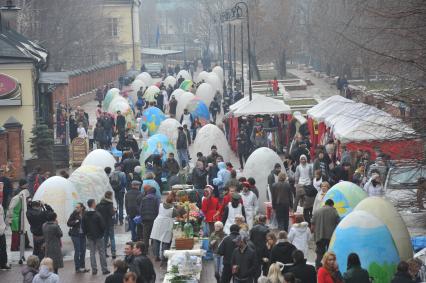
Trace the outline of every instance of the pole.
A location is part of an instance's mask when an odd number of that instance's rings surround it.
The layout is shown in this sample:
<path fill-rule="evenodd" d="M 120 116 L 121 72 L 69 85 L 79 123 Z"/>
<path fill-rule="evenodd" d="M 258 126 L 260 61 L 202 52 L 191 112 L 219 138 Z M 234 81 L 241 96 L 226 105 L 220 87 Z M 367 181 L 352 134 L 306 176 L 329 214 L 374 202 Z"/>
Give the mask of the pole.
<path fill-rule="evenodd" d="M 252 98 L 252 81 L 251 62 L 251 53 L 250 34 L 250 28 L 249 9 L 248 4 L 244 2 L 240 2 L 236 5 L 240 4 L 244 5 L 246 9 L 247 15 L 247 29 L 248 47 L 248 65 L 249 71 L 248 69 L 249 87 L 249 99 L 251 102 Z"/>
<path fill-rule="evenodd" d="M 232 67 L 232 32 L 231 25 L 229 22 L 228 27 L 228 51 L 229 49 L 228 58 L 228 84 L 232 91 L 232 78 L 233 74 Z"/>
<path fill-rule="evenodd" d="M 240 25 L 241 33 L 241 90 L 244 95 L 244 38 L 243 34 L 244 30 L 243 22 L 241 22 L 241 27 Z"/>
<path fill-rule="evenodd" d="M 236 73 L 236 62 L 237 58 L 236 49 L 236 25 L 233 25 L 233 36 L 234 38 L 233 37 L 234 52 L 233 50 L 234 54 L 234 71 L 233 69 L 234 73 L 233 73 L 234 75 L 234 87 L 236 87 L 236 82 L 237 78 Z"/>
<path fill-rule="evenodd" d="M 221 42 L 222 60 L 223 78 L 223 92 L 224 94 L 226 90 L 225 73 L 225 57 L 224 53 L 225 53 L 224 47 L 224 43 L 223 26 L 221 21 L 220 26 L 221 38 Z"/>

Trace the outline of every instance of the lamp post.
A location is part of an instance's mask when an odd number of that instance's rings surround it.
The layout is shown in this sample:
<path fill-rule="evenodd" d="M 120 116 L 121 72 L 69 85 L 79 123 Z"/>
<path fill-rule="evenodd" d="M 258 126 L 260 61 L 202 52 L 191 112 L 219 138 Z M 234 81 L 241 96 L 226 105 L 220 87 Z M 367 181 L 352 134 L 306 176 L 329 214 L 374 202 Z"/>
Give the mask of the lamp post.
<path fill-rule="evenodd" d="M 241 23 L 240 29 L 241 33 L 241 90 L 244 95 L 244 35 L 243 37 L 244 27 L 242 21 Z"/>
<path fill-rule="evenodd" d="M 236 3 L 233 8 L 223 13 L 223 14 L 227 15 L 226 16 L 225 20 L 228 21 L 240 20 L 246 18 L 247 36 L 248 60 L 248 64 L 249 94 L 249 99 L 251 102 L 252 98 L 252 83 L 251 60 L 251 50 L 250 31 L 250 27 L 249 8 L 247 3 L 242 1 Z M 244 17 L 243 9 L 245 9 L 245 13 L 246 15 Z"/>

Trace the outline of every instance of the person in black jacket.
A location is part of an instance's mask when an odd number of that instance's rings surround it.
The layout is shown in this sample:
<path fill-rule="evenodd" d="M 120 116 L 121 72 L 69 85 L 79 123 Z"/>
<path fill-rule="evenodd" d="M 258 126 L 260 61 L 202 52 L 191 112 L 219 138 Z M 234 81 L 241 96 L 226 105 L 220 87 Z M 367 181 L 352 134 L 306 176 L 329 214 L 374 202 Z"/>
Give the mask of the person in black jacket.
<path fill-rule="evenodd" d="M 300 250 L 297 250 L 293 251 L 292 256 L 294 264 L 288 270 L 288 272 L 293 273 L 297 279 L 304 283 L 316 283 L 317 281 L 317 277 L 315 267 L 311 265 L 306 264 L 306 260 L 302 251 Z"/>
<path fill-rule="evenodd" d="M 248 236 L 246 232 L 241 232 L 240 235 L 233 241 L 237 244 L 237 248 L 233 250 L 232 259 L 232 273 L 237 282 L 253 282 L 255 276 L 258 269 L 258 264 L 257 257 L 256 253 L 254 249 L 248 245 Z"/>
<path fill-rule="evenodd" d="M 198 206 L 201 207 L 201 200 L 203 196 L 204 192 L 204 188 L 206 187 L 207 183 L 207 175 L 208 173 L 204 166 L 203 162 L 202 161 L 198 161 L 197 160 L 196 165 L 192 171 L 192 182 L 194 187 L 197 191 L 198 195 L 197 202 Z"/>
<path fill-rule="evenodd" d="M 67 222 L 67 226 L 70 227 L 69 234 L 72 240 L 74 247 L 75 252 L 74 253 L 75 273 L 83 273 L 91 271 L 85 268 L 86 241 L 86 238 L 83 231 L 83 224 L 82 219 L 85 211 L 85 207 L 83 203 L 77 203 L 75 209 L 70 216 Z"/>
<path fill-rule="evenodd" d="M 178 136 L 176 144 L 176 147 L 179 159 L 181 164 L 181 168 L 183 168 L 187 166 L 189 162 L 188 143 L 187 135 L 186 135 L 182 126 L 181 126 L 179 127 L 178 128 Z"/>
<path fill-rule="evenodd" d="M 125 261 L 118 259 L 117 259 L 113 261 L 113 263 L 114 273 L 110 275 L 105 279 L 105 283 L 123 283 L 123 279 L 125 274 L 127 271 L 128 267 Z"/>
<path fill-rule="evenodd" d="M 271 256 L 270 260 L 271 264 L 276 262 L 280 262 L 284 264 L 288 264 L 293 263 L 293 261 L 292 254 L 295 249 L 296 251 L 296 247 L 289 242 L 288 241 L 287 236 L 287 232 L 285 231 L 280 231 L 278 235 L 278 240 L 276 244 L 272 249 L 271 252 Z M 288 272 L 288 268 L 284 267 L 283 272 L 284 273 Z"/>
<path fill-rule="evenodd" d="M 131 184 L 131 188 L 125 195 L 125 208 L 129 225 L 129 228 L 131 232 L 131 238 L 133 242 L 134 242 L 138 240 L 137 230 L 136 229 L 136 225 L 132 218 L 136 217 L 138 214 L 139 206 L 138 201 L 141 198 L 142 194 L 140 191 L 141 182 L 136 180 L 133 180 Z"/>
<path fill-rule="evenodd" d="M 151 261 L 146 255 L 147 249 L 143 242 L 139 241 L 140 242 L 136 242 L 133 250 L 134 252 L 134 257 L 129 269 L 137 275 L 137 283 L 154 283 L 156 278 L 156 274 Z"/>
<path fill-rule="evenodd" d="M 237 246 L 234 240 L 239 236 L 239 232 L 240 228 L 238 225 L 234 224 L 230 226 L 230 234 L 224 238 L 220 244 L 219 243 L 218 251 L 217 253 L 222 256 L 223 256 L 223 269 L 221 279 L 221 283 L 229 283 L 232 277 L 232 255 L 234 250 Z"/>
<path fill-rule="evenodd" d="M 397 271 L 391 282 L 392 283 L 412 283 L 414 282 L 409 272 L 409 266 L 407 262 L 406 261 L 402 261 L 398 264 L 397 269 Z"/>
<path fill-rule="evenodd" d="M 269 228 L 266 225 L 266 221 L 267 219 L 265 215 L 259 215 L 258 218 L 258 224 L 257 224 L 251 229 L 250 234 L 250 238 L 251 242 L 255 245 L 255 248 L 258 259 L 259 264 L 265 265 L 263 261 L 262 260 L 263 256 L 266 252 L 267 247 L 266 246 L 266 236 L 269 232 Z M 258 269 L 256 275 L 256 280 L 260 275 L 260 269 Z"/>
<path fill-rule="evenodd" d="M 43 224 L 47 221 L 47 215 L 51 212 L 53 212 L 53 210 L 50 206 L 39 201 L 33 201 L 29 202 L 27 211 L 26 216 L 30 225 L 30 230 L 33 235 L 33 255 L 38 256 L 40 262 L 44 257 L 44 252 L 42 247 L 44 243 L 44 239 L 42 229 Z"/>
<path fill-rule="evenodd" d="M 102 217 L 105 224 L 104 239 L 105 254 L 107 258 L 108 257 L 106 249 L 107 249 L 107 244 L 109 240 L 111 244 L 111 254 L 113 259 L 117 258 L 116 257 L 116 250 L 113 219 L 114 214 L 115 216 L 116 210 L 113 205 L 113 195 L 112 191 L 107 191 L 104 196 L 96 207 L 96 211 L 99 212 Z"/>
<path fill-rule="evenodd" d="M 107 264 L 106 259 L 104 243 L 103 237 L 105 232 L 105 224 L 103 219 L 99 212 L 95 211 L 96 205 L 96 201 L 93 199 L 89 199 L 87 202 L 88 207 L 87 211 L 83 214 L 83 231 L 87 238 L 89 245 L 91 266 L 93 275 L 97 275 L 96 251 L 98 251 L 101 265 L 102 271 L 104 275 L 111 273 L 107 268 Z"/>
<path fill-rule="evenodd" d="M 145 192 L 145 196 L 141 199 L 140 208 L 139 212 L 142 219 L 143 235 L 143 241 L 148 251 L 150 237 L 153 225 L 155 219 L 158 215 L 159 211 L 159 206 L 160 200 L 156 196 L 156 189 L 146 184 L 144 188 Z"/>

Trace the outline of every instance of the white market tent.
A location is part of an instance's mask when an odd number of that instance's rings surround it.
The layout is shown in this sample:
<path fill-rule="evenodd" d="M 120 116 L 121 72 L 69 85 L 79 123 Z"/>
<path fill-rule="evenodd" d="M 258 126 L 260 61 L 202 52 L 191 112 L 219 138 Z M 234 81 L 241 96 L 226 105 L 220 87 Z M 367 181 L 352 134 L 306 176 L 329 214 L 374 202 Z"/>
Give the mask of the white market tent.
<path fill-rule="evenodd" d="M 336 111 L 342 110 L 343 108 L 350 107 L 350 104 L 355 103 L 354 101 L 345 98 L 339 95 L 335 95 L 328 98 L 322 101 L 307 111 L 308 116 L 319 122 L 323 122 L 325 118 L 332 114 L 336 114 Z"/>
<path fill-rule="evenodd" d="M 292 109 L 282 101 L 276 99 L 261 95 L 254 95 L 251 101 L 247 100 L 240 102 L 241 100 L 230 106 L 230 109 L 233 109 L 231 114 L 235 117 L 238 117 L 252 115 L 267 115 L 286 114 L 290 114 Z M 237 105 L 235 104 L 240 103 Z"/>

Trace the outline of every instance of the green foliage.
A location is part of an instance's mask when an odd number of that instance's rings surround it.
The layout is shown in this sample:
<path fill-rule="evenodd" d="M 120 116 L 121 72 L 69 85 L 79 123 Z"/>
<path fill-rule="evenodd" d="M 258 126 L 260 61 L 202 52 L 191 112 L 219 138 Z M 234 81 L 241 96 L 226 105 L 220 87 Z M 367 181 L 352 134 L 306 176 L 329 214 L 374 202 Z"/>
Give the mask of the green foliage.
<path fill-rule="evenodd" d="M 396 265 L 394 264 L 389 264 L 385 263 L 382 265 L 380 265 L 376 263 L 371 263 L 369 267 L 368 268 L 369 275 L 374 278 L 374 282 L 377 283 L 386 283 L 391 282 L 392 279 L 396 271 Z"/>
<path fill-rule="evenodd" d="M 48 128 L 46 124 L 38 120 L 31 131 L 33 136 L 29 140 L 31 144 L 30 149 L 31 153 L 39 159 L 53 159 L 53 153 L 54 141 L 53 130 Z"/>

